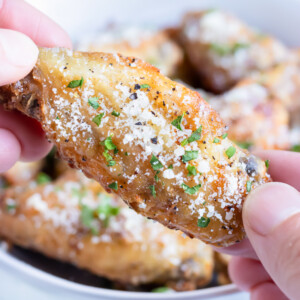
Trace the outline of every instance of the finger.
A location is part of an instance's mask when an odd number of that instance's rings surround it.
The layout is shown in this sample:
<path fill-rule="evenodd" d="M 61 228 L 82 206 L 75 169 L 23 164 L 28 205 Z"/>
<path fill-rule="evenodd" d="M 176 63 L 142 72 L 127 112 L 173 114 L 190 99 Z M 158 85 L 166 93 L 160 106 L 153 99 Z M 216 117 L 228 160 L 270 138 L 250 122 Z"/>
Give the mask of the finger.
<path fill-rule="evenodd" d="M 58 25 L 45 15 L 27 3 L 23 1 L 17 0 L 0 0 L 0 27 L 17 31 L 21 32 L 28 36 L 38 45 L 42 47 L 52 47 L 56 46 L 69 48 L 73 47 L 70 39 L 66 32 Z"/>
<path fill-rule="evenodd" d="M 35 64 L 38 56 L 38 49 L 31 39 L 21 33 L 10 30 L 4 29 L 0 29 L 0 66 L 1 64 L 0 73 L 0 86 L 16 81 L 26 76 L 31 70 Z"/>
<path fill-rule="evenodd" d="M 19 142 L 17 139 L 14 134 L 13 134 L 9 131 L 4 129 L 0 129 L 0 142 L 1 140 L 0 147 L 0 173 L 6 171 L 12 167 L 16 162 L 19 158 L 21 153 L 21 147 Z"/>
<path fill-rule="evenodd" d="M 288 299 L 280 290 L 274 283 L 268 282 L 266 282 L 262 284 L 255 287 L 251 292 L 251 300 L 288 300 Z M 294 298 L 297 299 L 299 298 Z"/>
<path fill-rule="evenodd" d="M 245 228 L 247 235 L 264 267 L 273 280 L 286 295 L 292 299 L 298 299 L 299 295 L 300 269 L 300 194 L 297 190 L 290 186 L 282 183 L 269 183 L 255 189 L 248 197 L 244 203 L 243 212 L 243 219 Z"/>
<path fill-rule="evenodd" d="M 299 191 L 300 191 L 300 167 L 299 169 L 300 163 L 300 154 L 295 152 L 285 151 L 272 150 L 268 151 L 258 151 L 254 153 L 266 161 L 266 159 L 270 160 L 270 164 L 269 171 L 274 181 L 283 182 L 291 185 Z"/>
<path fill-rule="evenodd" d="M 231 255 L 235 256 L 239 256 L 247 258 L 258 259 L 258 258 L 251 244 L 247 238 L 241 241 L 241 242 L 228 247 L 221 248 L 217 247 L 213 247 L 215 251 L 222 253 Z"/>
<path fill-rule="evenodd" d="M 19 141 L 21 146 L 21 152 L 20 159 L 23 161 L 30 161 L 40 159 L 46 155 L 51 149 L 51 144 L 46 140 L 45 135 L 41 127 L 37 121 L 26 116 L 16 111 L 10 112 L 5 111 L 0 105 L 0 128 L 8 129 L 14 134 Z M 1 143 L 2 145 L 2 141 L 0 138 Z"/>
<path fill-rule="evenodd" d="M 269 275 L 259 261 L 251 259 L 238 257 L 234 257 L 230 260 L 228 269 L 230 277 L 237 286 L 242 290 L 249 291 L 255 286 L 264 282 L 273 282 Z"/>

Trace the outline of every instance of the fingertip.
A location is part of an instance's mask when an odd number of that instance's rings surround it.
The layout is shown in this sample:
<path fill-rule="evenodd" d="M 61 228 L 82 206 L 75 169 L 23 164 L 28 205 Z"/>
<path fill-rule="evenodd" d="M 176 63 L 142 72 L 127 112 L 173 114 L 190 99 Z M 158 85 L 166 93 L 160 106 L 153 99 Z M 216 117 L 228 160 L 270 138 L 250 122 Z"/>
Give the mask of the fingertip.
<path fill-rule="evenodd" d="M 21 146 L 18 140 L 15 135 L 8 130 L 4 129 L 0 129 L 0 142 L 1 140 L 0 147 L 0 173 L 4 172 L 11 168 L 16 162 L 19 158 L 21 154 Z"/>
<path fill-rule="evenodd" d="M 37 47 L 31 39 L 22 33 L 6 29 L 0 29 L 0 62 L 1 66 L 0 71 L 0 85 L 4 85 L 9 83 L 14 82 L 24 77 L 31 71 L 34 66 L 36 62 L 38 57 L 39 51 Z"/>

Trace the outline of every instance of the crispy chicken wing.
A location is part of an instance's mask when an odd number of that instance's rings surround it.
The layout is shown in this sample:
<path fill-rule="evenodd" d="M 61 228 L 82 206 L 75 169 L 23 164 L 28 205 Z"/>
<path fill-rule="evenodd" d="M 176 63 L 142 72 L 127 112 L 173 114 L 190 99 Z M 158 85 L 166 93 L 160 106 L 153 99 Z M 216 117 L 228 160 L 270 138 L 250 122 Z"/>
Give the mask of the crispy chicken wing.
<path fill-rule="evenodd" d="M 186 286 L 190 288 L 195 288 L 205 285 L 211 280 L 213 268 L 213 253 L 211 248 L 198 240 L 184 237 L 182 233 L 171 230 L 154 221 L 144 218 L 129 208 L 116 196 L 107 194 L 99 184 L 86 178 L 79 171 L 71 170 L 60 177 L 57 181 L 38 185 L 31 183 L 29 189 L 27 185 L 7 189 L 0 201 L 0 234 L 17 245 L 36 250 L 48 256 L 74 264 L 79 267 L 87 269 L 94 273 L 122 283 L 136 285 L 153 283 L 160 285 L 166 284 L 175 288 Z"/>
<path fill-rule="evenodd" d="M 109 191 L 115 192 L 132 208 L 143 215 L 156 220 L 169 227 L 181 230 L 190 236 L 198 238 L 208 243 L 224 246 L 240 241 L 245 235 L 242 223 L 241 212 L 243 201 L 250 190 L 270 180 L 264 162 L 238 147 L 226 137 L 226 128 L 219 116 L 197 93 L 161 75 L 158 69 L 138 59 L 124 57 L 116 54 L 74 52 L 62 49 L 41 49 L 38 61 L 31 74 L 22 80 L 0 89 L 0 101 L 9 109 L 15 108 L 40 121 L 47 135 L 48 139 L 56 144 L 60 156 L 71 165 L 82 170 L 89 177 L 96 179 Z"/>
<path fill-rule="evenodd" d="M 114 27 L 98 33 L 90 38 L 86 38 L 79 43 L 78 48 L 81 51 L 119 53 L 126 56 L 136 57 L 142 59 L 160 69 L 163 74 L 169 77 L 173 76 L 183 59 L 183 51 L 175 42 L 170 39 L 166 31 L 157 31 L 145 28 L 129 27 L 122 28 L 118 27 Z"/>
<path fill-rule="evenodd" d="M 218 10 L 208 10 L 194 13 L 188 13 L 184 18 L 181 27 L 181 36 L 182 44 L 186 50 L 190 60 L 197 70 L 200 77 L 200 80 L 204 87 L 214 92 L 218 93 L 226 91 L 241 79 L 249 75 L 250 72 L 266 70 L 275 65 L 282 62 L 294 59 L 294 56 L 283 44 L 271 37 L 254 31 L 237 18 Z"/>

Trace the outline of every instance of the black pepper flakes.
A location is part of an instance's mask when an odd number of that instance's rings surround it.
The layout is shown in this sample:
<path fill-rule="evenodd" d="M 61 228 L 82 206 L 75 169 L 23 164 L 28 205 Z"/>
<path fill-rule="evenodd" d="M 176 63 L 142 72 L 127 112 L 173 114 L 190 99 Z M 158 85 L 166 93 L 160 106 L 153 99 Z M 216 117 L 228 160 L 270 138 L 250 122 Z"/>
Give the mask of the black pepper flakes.
<path fill-rule="evenodd" d="M 139 84 L 135 84 L 134 89 L 137 90 L 141 88 Z"/>
<path fill-rule="evenodd" d="M 139 126 L 143 124 L 141 122 L 137 122 L 136 124 L 135 122 L 135 125 L 139 125 Z"/>
<path fill-rule="evenodd" d="M 151 142 L 154 144 L 157 144 L 157 137 L 153 137 L 155 138 L 151 138 Z"/>
<path fill-rule="evenodd" d="M 137 93 L 134 93 L 132 94 L 128 97 L 132 100 L 136 100 L 138 98 Z"/>
<path fill-rule="evenodd" d="M 69 141 L 69 139 L 65 139 L 65 143 L 68 143 Z"/>

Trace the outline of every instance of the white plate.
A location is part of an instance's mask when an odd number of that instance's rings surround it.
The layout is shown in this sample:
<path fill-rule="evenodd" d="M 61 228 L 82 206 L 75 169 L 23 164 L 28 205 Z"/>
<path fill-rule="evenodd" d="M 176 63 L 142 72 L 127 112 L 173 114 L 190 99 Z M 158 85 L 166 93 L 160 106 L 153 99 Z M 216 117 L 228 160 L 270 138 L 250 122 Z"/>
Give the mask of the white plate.
<path fill-rule="evenodd" d="M 215 7 L 221 8 L 234 13 L 252 25 L 263 31 L 269 32 L 291 46 L 300 46 L 300 36 L 299 32 L 300 24 L 299 14 L 300 10 L 300 0 L 273 0 L 183 0 L 82 0 L 30 0 L 30 2 L 38 7 L 54 19 L 67 30 L 74 40 L 87 34 L 91 33 L 109 23 L 115 22 L 133 25 L 143 25 L 165 26 L 177 24 L 182 14 L 187 11 Z M 70 299 L 74 300 L 89 299 L 206 299 L 248 299 L 246 295 L 236 294 L 236 289 L 234 285 L 199 290 L 188 292 L 164 294 L 125 292 L 98 288 L 72 282 L 49 274 L 50 265 L 41 265 L 34 267 L 30 264 L 37 265 L 35 256 L 31 254 L 26 256 L 18 254 L 13 255 L 0 250 L 0 265 L 9 273 L 13 274 L 16 281 L 25 282 L 35 290 L 39 289 L 45 299 Z M 5 278 L 1 279 L 0 275 L 1 299 L 23 299 L 18 288 L 9 290 L 10 297 L 4 297 L 5 287 L 3 283 Z"/>

